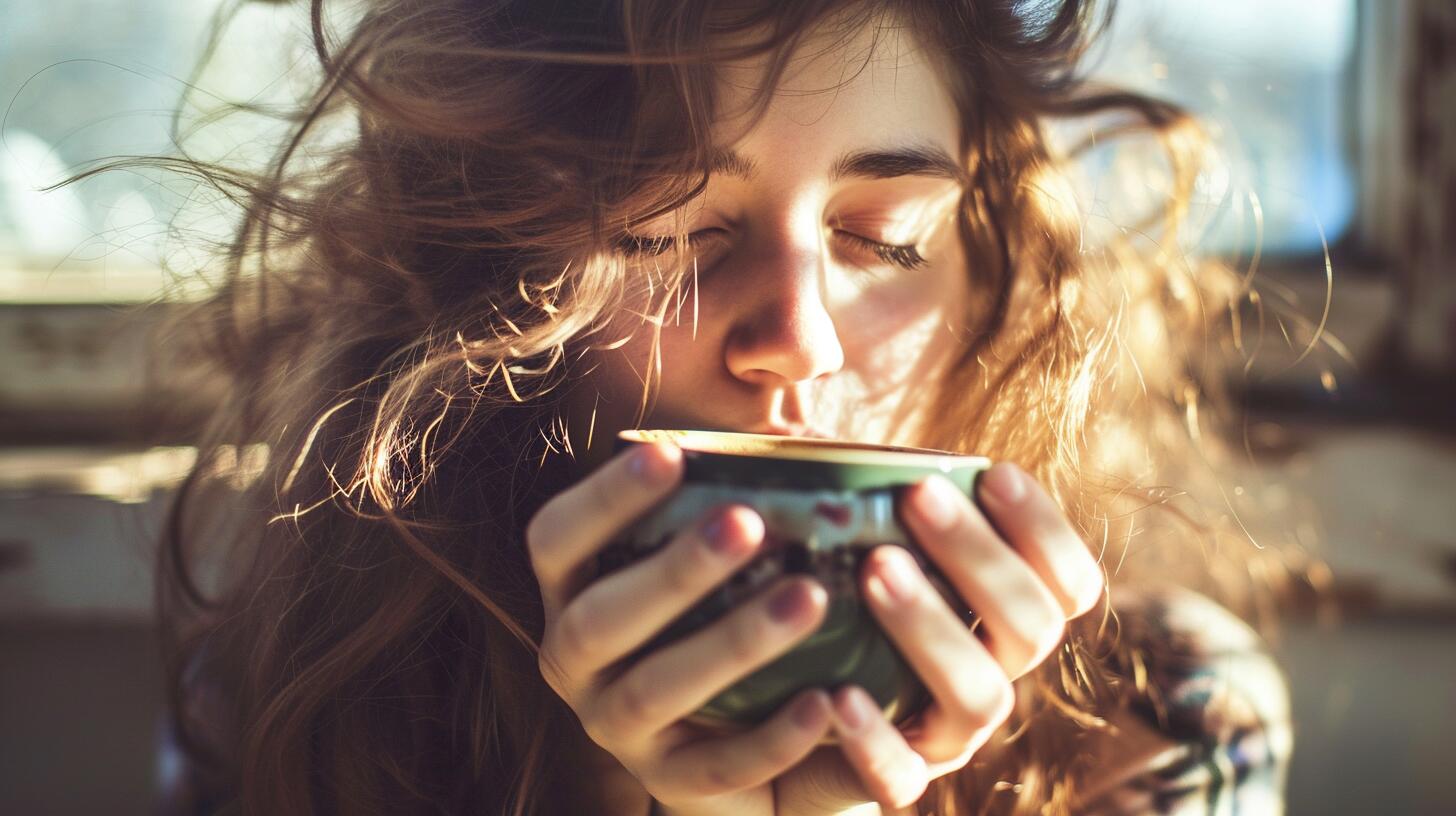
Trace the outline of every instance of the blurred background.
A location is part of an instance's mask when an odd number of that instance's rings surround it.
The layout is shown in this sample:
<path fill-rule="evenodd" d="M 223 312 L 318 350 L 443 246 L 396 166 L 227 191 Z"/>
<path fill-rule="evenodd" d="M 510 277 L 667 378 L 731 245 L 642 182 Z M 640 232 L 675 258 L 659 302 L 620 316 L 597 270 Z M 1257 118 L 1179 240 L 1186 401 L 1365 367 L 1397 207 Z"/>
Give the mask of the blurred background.
<path fill-rule="evenodd" d="M 1456 728 L 1456 280 L 1456 5 L 1446 0 L 1221 0 L 1122 0 L 1114 27 L 1095 55 L 1098 76 L 1184 103 L 1204 116 L 1228 159 L 1199 182 L 1200 245 L 1245 268 L 1257 260 L 1260 293 L 1303 319 L 1271 320 L 1253 363 L 1231 367 L 1229 380 L 1247 413 L 1248 447 L 1235 490 L 1267 508 L 1304 513 L 1295 529 L 1268 530 L 1327 561 L 1331 606 L 1290 608 L 1276 648 L 1291 677 L 1297 732 L 1289 801 L 1292 814 L 1456 813 Z M 224 240 L 232 213 L 213 191 L 165 174 L 112 173 L 48 193 L 39 190 L 107 155 L 168 153 L 180 138 L 195 158 L 262 161 L 279 131 L 264 117 L 207 117 L 221 99 L 267 107 L 293 98 L 312 78 L 304 14 L 297 3 L 247 3 L 214 43 L 207 36 L 219 0 L 132 0 L 127 3 L 0 1 L 0 526 L 0 814 L 148 813 L 167 770 L 155 759 L 162 684 L 150 616 L 149 558 L 170 491 L 191 461 L 189 442 L 207 396 L 168 390 L 166 348 L 148 355 L 144 343 L 159 319 L 198 290 L 161 270 L 192 268 L 208 240 Z M 1118 201 L 1093 197 L 1088 210 L 1116 212 Z M 217 46 L 206 71 L 194 72 L 199 55 Z"/>

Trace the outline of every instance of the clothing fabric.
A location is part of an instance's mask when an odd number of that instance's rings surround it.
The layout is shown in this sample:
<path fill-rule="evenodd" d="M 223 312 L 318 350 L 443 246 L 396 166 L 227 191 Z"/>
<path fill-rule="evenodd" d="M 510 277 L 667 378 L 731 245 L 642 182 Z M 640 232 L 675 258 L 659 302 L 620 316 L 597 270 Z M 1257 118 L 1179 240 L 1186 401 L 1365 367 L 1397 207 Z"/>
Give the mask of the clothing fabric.
<path fill-rule="evenodd" d="M 1095 816 L 1164 814 L 1220 816 L 1282 814 L 1293 741 L 1288 689 L 1284 674 L 1257 634 L 1239 618 L 1205 597 L 1185 590 L 1123 596 L 1116 604 L 1124 635 L 1144 650 L 1143 688 L 1131 710 L 1133 718 L 1118 748 L 1124 762 L 1112 762 L 1103 789 L 1094 793 L 1077 812 Z"/>

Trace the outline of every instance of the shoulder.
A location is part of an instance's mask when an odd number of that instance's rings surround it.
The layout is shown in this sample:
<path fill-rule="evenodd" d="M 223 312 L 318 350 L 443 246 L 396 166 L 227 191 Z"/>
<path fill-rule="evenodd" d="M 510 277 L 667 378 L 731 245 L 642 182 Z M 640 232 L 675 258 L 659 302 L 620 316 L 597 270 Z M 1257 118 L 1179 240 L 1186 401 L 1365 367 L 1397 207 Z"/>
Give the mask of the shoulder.
<path fill-rule="evenodd" d="M 1136 689 L 1131 704 L 1113 723 L 1116 730 L 1096 779 L 1088 779 L 1082 812 L 1099 814 L 1282 813 L 1283 795 L 1293 743 L 1288 688 L 1283 673 L 1261 638 L 1238 617 L 1203 595 L 1180 589 L 1115 591 L 1112 603 L 1129 663 L 1125 669 Z"/>
<path fill-rule="evenodd" d="M 1141 674 L 1147 678 L 1139 696 L 1138 712 L 1160 729 L 1174 736 L 1210 738 L 1230 736 L 1239 729 L 1287 724 L 1289 717 L 1289 694 L 1283 672 L 1259 635 L 1238 617 L 1205 596 L 1183 589 L 1126 591 L 1114 595 L 1113 601 L 1123 640 L 1132 648 L 1134 680 Z"/>

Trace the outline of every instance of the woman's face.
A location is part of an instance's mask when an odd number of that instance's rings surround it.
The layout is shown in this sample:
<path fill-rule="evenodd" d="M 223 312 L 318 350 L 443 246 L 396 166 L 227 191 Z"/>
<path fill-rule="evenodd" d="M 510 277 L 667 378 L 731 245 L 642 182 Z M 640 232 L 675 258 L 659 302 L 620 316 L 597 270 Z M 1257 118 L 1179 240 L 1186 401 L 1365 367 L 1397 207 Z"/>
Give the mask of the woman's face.
<path fill-rule="evenodd" d="M 822 36 L 806 38 L 771 99 L 766 115 L 745 133 L 737 122 L 760 66 L 748 62 L 727 66 L 720 76 L 724 116 L 714 144 L 724 158 L 705 191 L 683 210 L 697 258 L 696 284 L 690 279 L 665 316 L 660 334 L 661 378 L 641 427 L 821 434 L 867 442 L 913 444 L 938 368 L 954 345 L 965 293 L 965 261 L 952 219 L 962 186 L 956 177 L 959 129 L 953 100 L 924 52 L 904 29 L 882 29 L 870 55 L 874 33 L 869 27 L 828 51 Z M 598 354 L 595 368 L 577 383 L 567 400 L 567 421 L 579 465 L 592 466 L 609 455 L 616 431 L 633 426 L 649 371 L 652 327 L 642 323 L 640 313 L 622 309 L 608 339 L 634 334 L 625 346 Z M 633 226 L 632 235 L 648 238 L 672 234 L 673 215 Z M 672 256 L 653 257 L 651 241 L 629 255 L 644 270 Z"/>

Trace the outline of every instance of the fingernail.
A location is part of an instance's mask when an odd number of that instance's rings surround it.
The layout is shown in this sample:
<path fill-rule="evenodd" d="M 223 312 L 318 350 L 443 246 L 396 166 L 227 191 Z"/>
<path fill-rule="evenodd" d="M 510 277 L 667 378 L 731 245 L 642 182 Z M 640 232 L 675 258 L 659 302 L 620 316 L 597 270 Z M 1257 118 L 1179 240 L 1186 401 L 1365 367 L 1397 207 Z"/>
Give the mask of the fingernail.
<path fill-rule="evenodd" d="M 658 442 L 642 448 L 633 455 L 629 468 L 634 476 L 650 484 L 656 484 L 664 482 L 672 476 L 675 471 L 680 453 L 676 445 Z"/>
<path fill-rule="evenodd" d="M 823 724 L 825 707 L 820 699 L 824 696 L 822 692 L 814 692 L 799 700 L 795 705 L 790 717 L 795 725 L 806 730 L 819 730 Z"/>
<path fill-rule="evenodd" d="M 781 623 L 787 623 L 792 622 L 807 610 L 807 599 L 806 594 L 797 583 L 792 583 L 776 592 L 771 598 L 768 605 L 769 616 L 775 621 Z"/>
<path fill-rule="evenodd" d="M 954 525 L 957 515 L 956 503 L 959 491 L 949 482 L 940 476 L 931 476 L 924 481 L 922 489 L 918 492 L 916 506 L 926 523 L 934 530 L 943 531 L 950 529 Z"/>
<path fill-rule="evenodd" d="M 911 565 L 907 563 L 911 558 L 908 553 L 890 553 L 880 557 L 876 565 L 875 577 L 883 583 L 892 601 L 903 604 L 911 600 L 914 596 L 918 585 L 917 576 L 913 574 Z"/>
<path fill-rule="evenodd" d="M 836 715 L 844 728 L 851 732 L 857 732 L 871 722 L 871 718 L 879 715 L 879 708 L 867 692 L 856 686 L 852 686 L 837 695 L 834 708 Z"/>
<path fill-rule="evenodd" d="M 700 533 L 704 539 L 710 551 L 721 556 L 730 556 L 738 554 L 745 547 L 747 543 L 742 536 L 730 534 L 726 523 L 732 508 L 721 508 L 705 521 L 700 529 Z"/>
<path fill-rule="evenodd" d="M 986 490 L 1003 504 L 1010 505 L 1020 502 L 1026 494 L 1025 482 L 1019 467 L 1010 462 L 1001 462 L 992 466 L 982 478 Z"/>
<path fill-rule="evenodd" d="M 725 529 L 725 523 L 726 511 L 720 510 L 711 515 L 701 526 L 699 532 L 711 551 L 722 554 L 726 552 Z"/>

